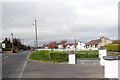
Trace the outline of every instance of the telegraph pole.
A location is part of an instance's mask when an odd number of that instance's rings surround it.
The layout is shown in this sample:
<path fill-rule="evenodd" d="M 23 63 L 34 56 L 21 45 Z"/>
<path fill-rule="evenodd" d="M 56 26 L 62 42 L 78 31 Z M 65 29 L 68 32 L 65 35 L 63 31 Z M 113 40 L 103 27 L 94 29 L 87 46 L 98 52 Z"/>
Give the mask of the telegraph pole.
<path fill-rule="evenodd" d="M 12 47 L 11 52 L 13 53 L 14 48 L 13 41 L 13 33 L 11 33 L 11 35 Z"/>
<path fill-rule="evenodd" d="M 35 24 L 32 25 L 35 25 L 35 48 L 37 51 L 38 46 L 38 42 L 37 33 L 37 22 L 35 18 Z"/>
<path fill-rule="evenodd" d="M 34 9 L 34 15 L 35 21 L 33 25 L 35 25 L 35 48 L 37 51 L 38 46 L 38 42 L 37 33 L 37 26 L 36 13 L 36 7 L 35 3 L 36 3 L 35 1 L 33 5 Z"/>
<path fill-rule="evenodd" d="M 75 45 L 75 52 L 76 50 L 77 45 L 75 44 L 77 44 L 76 39 L 74 39 Z"/>

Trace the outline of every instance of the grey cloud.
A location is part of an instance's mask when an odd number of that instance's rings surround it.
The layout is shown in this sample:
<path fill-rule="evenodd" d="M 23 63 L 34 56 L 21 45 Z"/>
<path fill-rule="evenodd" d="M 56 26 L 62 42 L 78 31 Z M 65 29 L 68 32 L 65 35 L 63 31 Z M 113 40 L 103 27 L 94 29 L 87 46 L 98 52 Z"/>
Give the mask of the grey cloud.
<path fill-rule="evenodd" d="M 2 18 L 3 30 L 3 34 L 2 32 L 3 37 L 10 37 L 10 33 L 14 33 L 14 36 L 17 37 L 23 38 L 26 43 L 32 45 L 33 47 L 34 43 L 35 36 L 34 29 L 34 25 L 31 24 L 34 23 L 35 15 L 37 20 L 38 33 L 39 45 L 41 45 L 50 41 L 58 41 L 62 39 L 67 39 L 65 40 L 71 41 L 75 38 L 80 41 L 88 42 L 91 39 L 100 38 L 98 37 L 104 36 L 114 39 L 116 38 L 118 33 L 117 30 L 117 6 L 116 8 L 117 3 L 116 0 L 105 0 L 107 1 L 101 0 L 93 0 L 89 1 L 85 0 L 39 0 L 39 1 L 35 3 L 31 2 L 4 2 L 2 8 L 3 6 L 2 10 L 3 16 L 2 14 L 3 20 Z M 36 10 L 33 9 L 36 8 Z"/>

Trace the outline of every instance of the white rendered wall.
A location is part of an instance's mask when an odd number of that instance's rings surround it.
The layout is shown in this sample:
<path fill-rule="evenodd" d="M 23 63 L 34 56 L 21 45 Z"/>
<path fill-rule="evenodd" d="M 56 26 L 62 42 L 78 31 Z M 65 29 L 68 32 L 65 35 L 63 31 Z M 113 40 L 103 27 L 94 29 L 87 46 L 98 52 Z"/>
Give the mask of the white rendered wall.
<path fill-rule="evenodd" d="M 120 59 L 118 62 L 118 79 L 120 79 Z"/>
<path fill-rule="evenodd" d="M 69 64 L 75 64 L 76 62 L 75 58 L 75 54 L 69 54 Z"/>
<path fill-rule="evenodd" d="M 105 64 L 104 73 L 105 71 L 104 76 L 106 78 L 119 78 L 120 80 L 120 73 L 119 75 L 120 71 L 119 73 L 118 68 L 119 65 L 118 65 L 120 62 L 120 60 L 105 60 Z"/>
<path fill-rule="evenodd" d="M 99 55 L 100 61 L 100 65 L 103 66 L 105 65 L 105 59 L 104 61 L 103 56 L 107 56 L 107 50 L 105 49 L 103 50 L 99 50 Z"/>

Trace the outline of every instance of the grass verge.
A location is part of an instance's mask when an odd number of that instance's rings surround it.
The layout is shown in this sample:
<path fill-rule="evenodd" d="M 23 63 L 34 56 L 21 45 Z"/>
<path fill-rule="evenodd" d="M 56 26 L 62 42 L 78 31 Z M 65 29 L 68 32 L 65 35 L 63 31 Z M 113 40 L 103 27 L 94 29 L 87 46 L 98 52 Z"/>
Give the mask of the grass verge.
<path fill-rule="evenodd" d="M 37 51 L 30 54 L 29 59 L 34 60 L 42 61 L 51 62 L 64 62 L 68 61 L 68 54 L 69 56 L 68 52 L 64 52 L 54 51 L 48 51 L 40 50 L 42 51 Z M 76 52 L 76 56 L 77 60 L 79 58 L 98 58 L 98 51 L 96 50 L 91 50 L 89 51 L 78 51 Z"/>

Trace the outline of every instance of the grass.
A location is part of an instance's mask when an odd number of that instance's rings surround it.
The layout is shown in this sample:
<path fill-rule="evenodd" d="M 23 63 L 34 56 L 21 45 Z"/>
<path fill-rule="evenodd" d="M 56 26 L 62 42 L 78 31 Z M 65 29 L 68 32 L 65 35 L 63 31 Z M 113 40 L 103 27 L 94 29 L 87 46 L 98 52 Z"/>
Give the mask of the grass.
<path fill-rule="evenodd" d="M 29 57 L 29 59 L 35 60 L 39 60 L 46 61 L 49 59 L 48 54 L 50 52 L 46 51 L 37 51 L 32 53 L 31 53 Z"/>
<path fill-rule="evenodd" d="M 46 51 L 40 50 L 42 51 L 37 51 L 30 54 L 29 59 L 34 60 L 42 61 L 53 62 L 63 62 L 68 61 L 68 52 L 62 51 L 64 52 L 56 51 Z M 89 51 L 77 51 L 76 54 L 76 58 L 98 58 L 98 51 L 96 50 L 91 50 Z"/>

